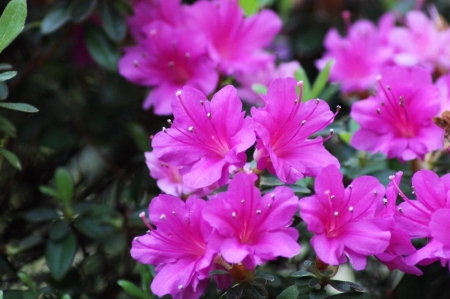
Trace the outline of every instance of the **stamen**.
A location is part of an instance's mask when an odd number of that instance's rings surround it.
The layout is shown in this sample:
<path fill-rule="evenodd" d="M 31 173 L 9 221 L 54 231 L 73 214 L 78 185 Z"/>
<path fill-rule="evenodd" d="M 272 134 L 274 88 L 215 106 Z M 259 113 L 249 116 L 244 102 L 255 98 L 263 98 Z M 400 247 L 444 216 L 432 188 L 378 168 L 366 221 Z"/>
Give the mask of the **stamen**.
<path fill-rule="evenodd" d="M 181 96 L 182 92 L 183 91 L 179 90 L 177 92 L 176 90 L 176 95 L 179 99 L 180 98 L 181 101 Z"/>
<path fill-rule="evenodd" d="M 272 192 L 271 195 L 270 195 L 272 199 L 273 200 L 275 196 L 274 192 L 273 194 Z"/>
<path fill-rule="evenodd" d="M 157 32 L 157 30 L 156 29 L 152 29 L 150 32 L 150 35 L 155 36 Z"/>
<path fill-rule="evenodd" d="M 235 218 L 236 218 L 236 213 L 234 212 L 232 212 L 232 217 Z"/>
<path fill-rule="evenodd" d="M 388 200 L 385 198 L 383 198 L 383 202 L 385 206 L 386 205 L 388 204 Z"/>
<path fill-rule="evenodd" d="M 167 129 L 164 127 L 162 127 L 162 131 L 166 133 L 167 133 Z"/>
<path fill-rule="evenodd" d="M 335 197 L 335 195 L 331 195 L 330 198 L 330 199 L 334 199 Z"/>
<path fill-rule="evenodd" d="M 377 190 L 374 190 L 373 193 L 375 195 L 377 195 Z"/>
<path fill-rule="evenodd" d="M 270 202 L 267 206 L 269 209 L 271 206 Z"/>
<path fill-rule="evenodd" d="M 193 126 L 191 126 L 187 129 L 191 132 L 193 132 L 194 129 Z"/>
<path fill-rule="evenodd" d="M 380 108 L 377 108 L 376 112 L 377 110 L 377 114 L 379 114 L 380 116 L 381 112 Z"/>
<path fill-rule="evenodd" d="M 204 104 L 203 100 L 200 100 L 200 104 L 203 105 Z"/>
<path fill-rule="evenodd" d="M 174 215 L 177 213 L 174 211 L 171 212 L 173 216 Z"/>
<path fill-rule="evenodd" d="M 207 113 L 207 117 L 210 118 L 211 118 L 211 113 Z"/>
<path fill-rule="evenodd" d="M 353 212 L 354 209 L 353 206 L 350 206 L 349 209 L 350 212 Z"/>
<path fill-rule="evenodd" d="M 171 119 L 167 119 L 167 124 L 168 122 L 171 126 L 172 122 Z"/>
<path fill-rule="evenodd" d="M 306 120 L 302 120 L 301 125 L 303 126 L 306 122 Z"/>
<path fill-rule="evenodd" d="M 172 68 L 174 67 L 174 62 L 172 61 L 171 60 L 168 64 L 169 67 Z"/>
<path fill-rule="evenodd" d="M 191 56 L 189 52 L 186 52 L 185 55 L 185 56 L 188 60 Z"/>
<path fill-rule="evenodd" d="M 138 60 L 133 60 L 133 64 L 136 68 L 137 66 L 138 68 L 139 64 Z"/>
<path fill-rule="evenodd" d="M 183 289 L 183 285 L 179 285 L 178 288 L 179 290 Z"/>
<path fill-rule="evenodd" d="M 245 200 L 243 200 L 245 199 L 241 200 L 241 204 L 245 204 Z"/>
<path fill-rule="evenodd" d="M 340 214 L 336 211 L 334 213 L 335 218 L 336 217 Z"/>
<path fill-rule="evenodd" d="M 149 230 L 153 231 L 154 229 L 149 223 L 146 218 L 146 216 L 145 212 L 141 212 L 139 215 L 139 216 L 147 227 L 149 228 Z"/>
<path fill-rule="evenodd" d="M 348 184 L 348 188 L 351 189 L 353 189 L 351 188 L 353 187 L 351 183 L 349 186 Z"/>
<path fill-rule="evenodd" d="M 166 218 L 165 214 L 161 214 L 160 217 L 161 220 L 166 220 Z"/>
<path fill-rule="evenodd" d="M 261 210 L 256 210 L 256 214 L 260 214 L 261 212 Z"/>

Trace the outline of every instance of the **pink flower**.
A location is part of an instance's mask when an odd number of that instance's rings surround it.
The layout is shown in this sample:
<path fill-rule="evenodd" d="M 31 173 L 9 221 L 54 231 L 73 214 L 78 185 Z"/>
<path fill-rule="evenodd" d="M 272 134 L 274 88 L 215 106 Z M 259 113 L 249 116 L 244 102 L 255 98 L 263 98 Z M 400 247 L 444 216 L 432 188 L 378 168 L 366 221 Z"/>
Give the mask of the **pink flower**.
<path fill-rule="evenodd" d="M 450 200 L 448 196 L 450 189 L 450 173 L 440 178 L 433 171 L 421 170 L 414 175 L 412 180 L 414 192 L 417 200 L 410 200 L 399 188 L 397 183 L 396 185 L 397 191 L 405 201 L 399 205 L 396 215 L 396 221 L 400 227 L 408 233 L 410 237 L 416 238 L 421 237 L 431 238 L 431 240 L 427 245 L 405 259 L 406 263 L 410 265 L 421 264 L 425 265 L 440 259 L 444 266 L 450 259 L 450 244 L 448 218 L 450 215 Z M 390 178 L 394 184 L 394 178 Z"/>
<path fill-rule="evenodd" d="M 297 254 L 300 249 L 297 239 L 299 235 L 297 229 L 288 227 L 291 223 L 298 206 L 298 199 L 294 194 L 292 190 L 286 187 L 277 187 L 271 194 L 267 194 L 261 197 L 259 189 L 253 185 L 258 177 L 254 174 L 238 173 L 230 183 L 227 192 L 218 194 L 209 201 L 204 213 L 205 220 L 215 229 L 216 245 L 220 247 L 220 251 L 225 261 L 229 263 L 241 263 L 248 269 L 252 269 L 256 266 L 280 256 L 291 257 Z"/>
<path fill-rule="evenodd" d="M 316 195 L 300 199 L 300 215 L 307 225 L 307 229 L 316 235 L 310 240 L 318 257 L 327 264 L 338 265 L 346 262 L 347 255 L 356 270 L 363 270 L 366 265 L 366 256 L 380 254 L 387 249 L 391 235 L 389 231 L 390 225 L 375 217 L 377 212 L 383 204 L 384 188 L 375 177 L 364 176 L 357 178 L 345 190 L 342 181 L 343 177 L 335 165 L 328 165 L 317 177 L 315 183 L 315 191 Z"/>
<path fill-rule="evenodd" d="M 330 111 L 327 103 L 318 99 L 302 103 L 296 92 L 297 82 L 292 78 L 273 80 L 268 89 L 267 96 L 262 97 L 267 105 L 263 108 L 252 108 L 251 112 L 257 137 L 255 156 L 258 169 L 262 170 L 267 168 L 269 172 L 276 174 L 282 182 L 293 183 L 305 176 L 316 176 L 322 168 L 330 164 L 339 165 L 339 161 L 324 148 L 322 137 L 317 137 L 312 140 L 307 138 L 318 131 L 323 129 L 333 121 L 335 115 Z"/>
<path fill-rule="evenodd" d="M 350 116 L 362 127 L 352 136 L 351 143 L 356 149 L 370 151 L 374 153 L 379 151 L 391 158 L 397 157 L 400 161 L 411 160 L 417 158 L 422 159 L 427 152 L 443 148 L 444 131 L 432 122 L 432 118 L 438 113 L 440 92 L 432 83 L 431 73 L 421 68 L 404 69 L 406 68 L 398 67 L 385 67 L 378 78 L 379 86 L 376 96 L 372 96 L 365 100 L 353 104 Z"/>
<path fill-rule="evenodd" d="M 392 51 L 385 41 L 384 36 L 393 26 L 394 21 L 392 15 L 386 14 L 380 21 L 378 29 L 370 22 L 366 20 L 361 20 L 348 27 L 348 32 L 346 37 L 341 37 L 336 29 L 332 29 L 327 33 L 324 44 L 327 51 L 323 57 L 315 63 L 319 69 L 323 69 L 329 60 L 335 60 L 330 72 L 330 81 L 340 83 L 344 92 L 365 91 L 371 89 L 375 84 L 375 78 L 382 66 L 386 65 L 391 58 Z"/>
<path fill-rule="evenodd" d="M 217 63 L 220 71 L 227 75 L 231 75 L 237 72 L 252 73 L 259 69 L 263 68 L 268 61 L 273 61 L 274 57 L 261 49 L 270 44 L 273 38 L 281 29 L 282 23 L 278 16 L 273 12 L 265 9 L 249 17 L 244 17 L 244 13 L 239 5 L 237 0 L 220 0 L 218 1 L 199 1 L 187 9 L 189 27 L 197 29 L 203 33 L 208 41 L 210 57 Z"/>
<path fill-rule="evenodd" d="M 245 118 L 242 109 L 242 104 L 236 94 L 234 86 L 226 86 L 216 93 L 210 102 L 201 91 L 186 85 L 172 102 L 174 121 L 171 128 L 165 129 L 154 136 L 152 144 L 155 156 L 160 160 L 173 166 L 183 166 L 180 172 L 186 185 L 195 188 L 202 188 L 218 182 L 220 186 L 224 185 L 228 180 L 229 173 L 244 166 L 246 161 L 245 151 L 254 144 L 255 136 L 250 118 Z"/>
<path fill-rule="evenodd" d="M 450 111 L 450 74 L 448 74 L 441 77 L 436 81 L 435 85 L 439 88 L 441 96 L 439 112 L 436 114 L 440 115 L 446 110 Z"/>
<path fill-rule="evenodd" d="M 209 279 L 209 272 L 212 268 L 212 261 L 216 254 L 207 243 L 213 229 L 203 220 L 202 215 L 206 202 L 195 197 L 189 197 L 185 204 L 181 199 L 167 195 L 160 195 L 152 200 L 149 207 L 150 220 L 157 228 L 153 228 L 145 221 L 145 213 L 140 214 L 144 221 L 150 229 L 146 235 L 135 238 L 132 244 L 131 254 L 133 258 L 144 264 L 156 265 L 156 275 L 151 285 L 152 291 L 160 297 L 166 294 L 171 294 L 174 299 L 198 299 L 207 287 Z"/>
<path fill-rule="evenodd" d="M 204 93 L 208 94 L 214 91 L 218 81 L 218 75 L 212 63 L 207 54 L 206 42 L 200 34 L 193 30 L 176 29 L 160 21 L 156 21 L 142 28 L 146 37 L 137 45 L 125 49 L 125 54 L 119 62 L 119 73 L 134 83 L 146 86 L 155 86 L 149 94 L 143 105 L 145 110 L 154 105 L 156 114 L 171 114 L 171 99 L 175 97 L 175 92 L 185 85 L 189 85 L 200 90 Z"/>

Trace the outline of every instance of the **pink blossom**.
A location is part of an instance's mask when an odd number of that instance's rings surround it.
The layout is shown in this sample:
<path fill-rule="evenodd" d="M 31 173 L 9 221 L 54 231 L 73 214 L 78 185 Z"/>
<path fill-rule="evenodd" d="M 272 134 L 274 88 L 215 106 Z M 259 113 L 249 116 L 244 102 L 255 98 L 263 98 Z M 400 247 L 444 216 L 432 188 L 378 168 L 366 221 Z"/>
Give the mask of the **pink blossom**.
<path fill-rule="evenodd" d="M 437 115 L 441 115 L 445 110 L 450 111 L 450 74 L 448 74 L 441 77 L 436 81 L 435 85 L 439 88 L 441 96 L 439 113 L 438 111 Z"/>
<path fill-rule="evenodd" d="M 242 104 L 236 94 L 236 89 L 232 86 L 226 86 L 216 93 L 210 102 L 202 92 L 189 86 L 185 86 L 177 95 L 178 95 L 172 102 L 174 120 L 171 128 L 165 129 L 154 137 L 152 143 L 155 156 L 160 160 L 173 166 L 183 166 L 180 172 L 186 185 L 195 188 L 202 188 L 217 183 L 221 186 L 228 182 L 229 173 L 244 166 L 246 161 L 245 151 L 254 144 L 255 136 L 250 118 L 245 118 L 242 109 Z"/>
<path fill-rule="evenodd" d="M 212 268 L 212 262 L 216 252 L 207 244 L 213 229 L 203 220 L 202 215 L 206 202 L 195 197 L 189 197 L 185 204 L 181 199 L 167 195 L 160 195 L 152 200 L 149 207 L 150 220 L 157 228 L 153 228 L 147 223 L 149 230 L 146 235 L 135 238 L 132 244 L 131 254 L 133 258 L 144 264 L 156 265 L 156 275 L 151 285 L 152 291 L 160 297 L 166 294 L 171 294 L 174 299 L 198 299 L 207 287 L 209 279 L 209 272 Z M 141 216 L 145 221 L 145 212 Z"/>
<path fill-rule="evenodd" d="M 450 215 L 450 200 L 449 196 L 450 186 L 450 173 L 440 178 L 433 172 L 428 170 L 421 170 L 414 175 L 412 180 L 414 192 L 417 200 L 411 200 L 400 190 L 397 183 L 396 187 L 401 196 L 405 201 L 398 206 L 398 211 L 396 214 L 396 221 L 412 238 L 425 237 L 432 239 L 427 245 L 405 259 L 406 263 L 410 265 L 421 264 L 428 264 L 439 259 L 444 266 L 450 259 L 450 244 L 448 218 Z M 393 184 L 395 182 L 392 177 Z"/>
<path fill-rule="evenodd" d="M 135 46 L 125 48 L 125 54 L 119 61 L 119 73 L 132 82 L 141 85 L 154 87 L 143 104 L 144 110 L 154 105 L 156 114 L 171 114 L 171 99 L 175 97 L 175 92 L 185 85 L 189 85 L 200 90 L 204 93 L 208 94 L 214 91 L 218 81 L 218 75 L 207 54 L 206 42 L 202 36 L 194 30 L 182 29 L 176 29 L 160 21 L 156 21 L 142 28 L 146 38 Z"/>
<path fill-rule="evenodd" d="M 280 256 L 291 257 L 297 254 L 300 249 L 297 239 L 299 235 L 297 229 L 288 227 L 291 223 L 298 206 L 298 199 L 294 194 L 292 190 L 286 187 L 277 187 L 271 194 L 267 194 L 262 197 L 258 188 L 253 185 L 258 177 L 254 174 L 238 173 L 230 183 L 227 192 L 218 194 L 209 201 L 204 213 L 205 219 L 215 230 L 217 240 L 216 244 L 219 248 L 224 260 L 229 263 L 241 263 L 248 269 L 252 269 L 256 266 Z"/>
<path fill-rule="evenodd" d="M 350 116 L 362 127 L 352 136 L 351 143 L 356 149 L 370 151 L 374 153 L 379 151 L 391 158 L 397 157 L 400 161 L 411 160 L 417 158 L 423 159 L 424 155 L 431 151 L 443 148 L 444 131 L 433 123 L 432 119 L 437 113 L 439 109 L 439 91 L 432 83 L 431 73 L 421 68 L 404 69 L 406 68 L 398 67 L 385 67 L 378 78 L 379 86 L 376 96 L 372 96 L 365 100 L 353 104 Z"/>
<path fill-rule="evenodd" d="M 391 58 L 392 52 L 384 37 L 393 26 L 394 21 L 392 15 L 386 14 L 380 21 L 378 30 L 371 22 L 365 20 L 361 20 L 348 27 L 348 32 L 346 37 L 341 37 L 336 29 L 331 29 L 326 35 L 324 44 L 326 49 L 325 56 L 316 62 L 318 69 L 323 69 L 329 60 L 335 60 L 330 72 L 330 81 L 340 83 L 344 92 L 365 91 L 371 89 L 375 84 L 375 77 L 379 73 L 381 68 L 388 63 Z"/>
<path fill-rule="evenodd" d="M 273 12 L 265 9 L 249 17 L 244 17 L 244 13 L 237 0 L 221 0 L 217 1 L 199 1 L 187 9 L 188 19 L 188 27 L 197 29 L 202 32 L 208 41 L 210 57 L 217 63 L 220 71 L 227 75 L 231 75 L 237 72 L 253 73 L 258 69 L 264 68 L 266 62 L 275 60 L 273 56 L 263 51 L 262 48 L 268 45 L 281 28 L 282 23 L 278 16 Z"/>
<path fill-rule="evenodd" d="M 260 84 L 266 86 L 268 86 L 273 79 L 279 78 L 294 77 L 296 72 L 300 67 L 299 61 L 293 61 L 284 63 L 280 63 L 278 67 L 276 67 L 275 63 L 272 61 L 266 64 L 265 68 L 253 73 L 241 73 L 236 75 L 236 79 L 240 85 L 238 89 L 238 95 L 242 100 L 247 102 L 252 105 L 259 106 L 264 105 L 264 102 L 258 94 L 252 88 L 254 84 Z"/>
<path fill-rule="evenodd" d="M 318 257 L 327 264 L 338 265 L 346 262 L 346 256 L 348 257 L 356 270 L 365 269 L 367 256 L 383 253 L 388 248 L 391 235 L 389 228 L 391 223 L 386 223 L 385 218 L 375 217 L 377 212 L 383 204 L 384 188 L 375 177 L 363 176 L 356 179 L 345 190 L 342 181 L 343 176 L 335 165 L 330 165 L 322 169 L 315 182 L 315 195 L 300 200 L 300 215 L 307 225 L 307 229 L 316 235 L 310 240 Z"/>
<path fill-rule="evenodd" d="M 334 118 L 334 114 L 331 112 L 327 103 L 318 99 L 302 103 L 296 92 L 297 82 L 292 78 L 273 80 L 268 89 L 267 96 L 262 97 L 267 105 L 262 108 L 252 108 L 251 112 L 257 137 L 256 151 L 254 156 L 259 170 L 267 168 L 269 172 L 276 174 L 282 182 L 292 183 L 306 176 L 316 176 L 322 168 L 330 164 L 339 165 L 339 161 L 324 148 L 322 136 L 314 139 L 308 139 L 308 137 L 330 124 Z"/>

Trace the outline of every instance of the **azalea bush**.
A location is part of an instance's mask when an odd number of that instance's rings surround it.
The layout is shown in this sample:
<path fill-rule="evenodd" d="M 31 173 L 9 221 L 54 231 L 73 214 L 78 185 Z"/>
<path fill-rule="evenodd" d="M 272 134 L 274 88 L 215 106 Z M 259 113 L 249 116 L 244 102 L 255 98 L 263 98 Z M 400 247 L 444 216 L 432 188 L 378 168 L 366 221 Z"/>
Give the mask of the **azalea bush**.
<path fill-rule="evenodd" d="M 11 0 L 0 4 L 0 132 L 0 299 L 29 298 L 174 298 L 185 299 L 210 298 L 450 298 L 450 111 L 450 4 L 445 1 L 361 1 L 225 0 L 197 1 L 163 0 Z"/>

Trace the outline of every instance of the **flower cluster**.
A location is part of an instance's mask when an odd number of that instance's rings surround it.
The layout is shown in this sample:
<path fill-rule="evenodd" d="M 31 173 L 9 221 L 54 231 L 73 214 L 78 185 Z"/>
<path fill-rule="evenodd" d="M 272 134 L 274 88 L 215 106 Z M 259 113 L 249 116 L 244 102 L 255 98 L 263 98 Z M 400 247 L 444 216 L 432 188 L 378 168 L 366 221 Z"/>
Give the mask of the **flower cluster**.
<path fill-rule="evenodd" d="M 395 18 L 392 13 L 387 13 L 380 19 L 378 27 L 366 20 L 360 20 L 350 25 L 348 13 L 344 14 L 347 25 L 347 37 L 341 37 L 335 28 L 330 30 L 325 39 L 326 52 L 323 58 L 315 62 L 319 69 L 323 68 L 328 60 L 333 59 L 335 62 L 330 74 L 330 80 L 341 84 L 343 92 L 362 92 L 370 90 L 376 85 L 376 77 L 384 66 L 393 65 L 408 67 L 420 66 L 438 75 L 450 71 L 450 52 L 447 46 L 450 36 L 450 29 L 442 24 L 437 13 L 432 14 L 431 20 L 422 11 L 409 11 L 403 20 L 399 20 L 402 26 L 395 26 Z"/>
<path fill-rule="evenodd" d="M 216 88 L 220 74 L 226 76 L 232 75 L 247 78 L 266 68 L 268 64 L 274 64 L 274 56 L 262 49 L 270 43 L 281 27 L 281 21 L 276 14 L 269 10 L 263 10 L 252 16 L 244 18 L 244 13 L 236 0 L 200 1 L 191 5 L 181 4 L 179 0 L 154 1 L 150 0 L 134 0 L 134 16 L 129 19 L 130 31 L 138 44 L 124 49 L 125 54 L 119 62 L 119 73 L 132 82 L 140 85 L 153 87 L 143 104 L 144 109 L 154 106 L 154 114 L 167 115 L 172 113 L 170 103 L 176 91 L 188 85 L 197 89 L 206 94 L 212 93 Z"/>

